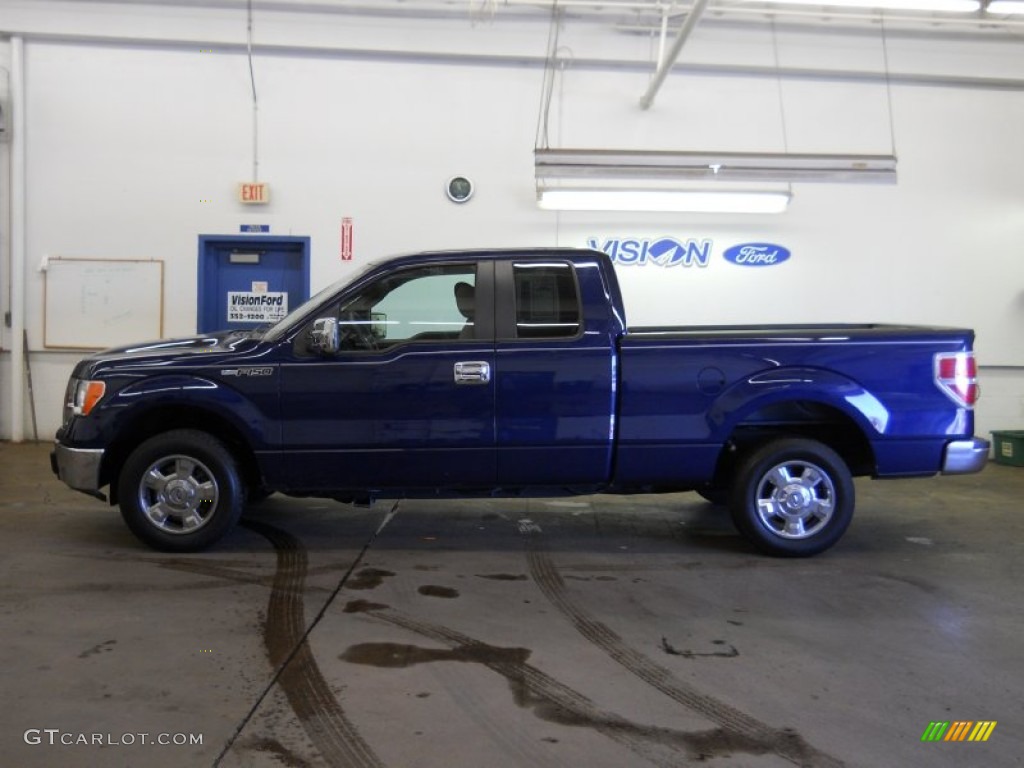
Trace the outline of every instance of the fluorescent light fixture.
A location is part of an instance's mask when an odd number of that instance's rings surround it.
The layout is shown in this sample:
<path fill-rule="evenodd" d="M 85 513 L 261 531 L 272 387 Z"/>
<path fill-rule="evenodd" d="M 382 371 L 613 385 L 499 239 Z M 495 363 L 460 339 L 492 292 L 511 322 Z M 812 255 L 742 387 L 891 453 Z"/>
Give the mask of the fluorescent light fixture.
<path fill-rule="evenodd" d="M 767 4 L 796 5 L 826 7 L 855 8 L 951 13 L 969 13 L 978 12 L 982 3 L 978 0 L 753 0 Z"/>
<path fill-rule="evenodd" d="M 669 190 L 556 188 L 552 189 L 538 189 L 538 203 L 540 207 L 549 210 L 580 211 L 743 213 L 783 213 L 786 209 L 792 195 L 786 192 Z"/>
<path fill-rule="evenodd" d="M 535 149 L 535 173 L 538 181 L 558 179 L 639 179 L 649 181 L 741 182 L 746 181 L 769 182 L 896 183 L 896 158 L 892 155 L 852 155 L 822 154 L 654 151 L 638 150 Z"/>
<path fill-rule="evenodd" d="M 1024 0 L 992 0 L 986 8 L 987 13 L 995 15 L 1024 15 Z"/>

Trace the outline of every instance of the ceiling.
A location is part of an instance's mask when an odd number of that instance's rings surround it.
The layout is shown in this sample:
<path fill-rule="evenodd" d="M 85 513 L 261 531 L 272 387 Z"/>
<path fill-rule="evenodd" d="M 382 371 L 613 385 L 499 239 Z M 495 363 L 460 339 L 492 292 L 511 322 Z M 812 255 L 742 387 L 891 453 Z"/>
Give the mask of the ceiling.
<path fill-rule="evenodd" d="M 58 32 L 43 24 L 35 34 L 50 39 L 141 44 L 150 39 L 189 47 L 197 34 L 209 36 L 203 43 L 224 50 L 248 50 L 235 34 L 234 19 L 249 16 L 249 25 L 264 32 L 252 45 L 262 55 L 309 55 L 389 59 L 395 61 L 469 62 L 479 66 L 539 66 L 595 70 L 652 72 L 652 86 L 640 103 L 646 109 L 667 73 L 789 78 L 872 83 L 876 82 L 1024 91 L 1024 15 L 999 17 L 982 11 L 969 13 L 896 11 L 796 4 L 812 0 L 766 2 L 762 0 L 63 0 L 47 3 L 36 0 L 32 7 L 75 21 Z M 161 37 L 162 32 L 146 19 L 145 9 L 166 13 L 162 18 L 191 23 L 185 38 Z M 882 65 L 855 58 L 839 64 L 827 53 L 849 49 L 882 50 Z M 560 57 L 559 29 L 585 34 L 587 42 L 567 58 Z M 137 32 L 113 32 L 108 20 L 135 19 Z M 778 39 L 790 34 L 793 54 L 780 61 Z M 906 43 L 896 51 L 909 53 L 889 62 L 889 41 Z M 626 44 L 630 37 L 646 39 L 644 47 L 614 44 L 618 36 Z M 775 62 L 765 61 L 765 40 L 774 52 Z M 820 37 L 832 37 L 822 45 L 806 46 Z M 698 38 L 701 46 L 699 58 L 691 55 Z M 303 28 L 316 30 L 314 35 L 302 37 Z M 860 36 L 866 45 L 850 44 Z M 266 25 L 274 16 L 283 23 Z"/>
<path fill-rule="evenodd" d="M 554 9 L 567 20 L 607 25 L 628 33 L 670 32 L 680 27 L 694 7 L 703 5 L 702 1 L 668 0 L 72 0 L 84 4 L 114 4 L 236 9 L 250 7 L 255 11 L 319 14 L 338 14 L 395 19 L 467 19 L 477 22 L 532 21 L 549 24 Z M 876 31 L 882 23 L 893 33 L 932 37 L 976 35 L 1024 41 L 1024 16 L 995 15 L 981 11 L 974 13 L 951 13 L 845 8 L 825 3 L 814 5 L 768 3 L 755 0 L 709 0 L 700 13 L 700 24 L 763 25 L 767 22 L 796 27 L 849 31 L 858 28 Z M 981 0 L 983 9 L 994 0 Z"/>

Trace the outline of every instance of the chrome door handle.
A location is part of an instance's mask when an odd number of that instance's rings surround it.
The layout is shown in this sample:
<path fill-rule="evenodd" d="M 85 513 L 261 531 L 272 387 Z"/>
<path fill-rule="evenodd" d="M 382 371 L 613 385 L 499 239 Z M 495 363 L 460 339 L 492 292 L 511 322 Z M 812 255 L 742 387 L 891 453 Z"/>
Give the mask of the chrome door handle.
<path fill-rule="evenodd" d="M 468 361 L 464 362 L 457 362 L 454 366 L 454 380 L 456 384 L 467 385 L 475 385 L 488 384 L 491 379 L 491 369 L 489 363 L 485 361 Z"/>

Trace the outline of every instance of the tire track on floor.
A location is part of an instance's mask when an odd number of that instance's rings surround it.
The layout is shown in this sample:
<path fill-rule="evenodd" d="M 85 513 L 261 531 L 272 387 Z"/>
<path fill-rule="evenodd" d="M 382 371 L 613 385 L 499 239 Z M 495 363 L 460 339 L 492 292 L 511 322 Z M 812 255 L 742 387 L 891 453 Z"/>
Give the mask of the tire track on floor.
<path fill-rule="evenodd" d="M 363 558 L 371 545 L 397 511 L 396 503 L 376 531 L 365 544 L 309 626 L 305 624 L 304 593 L 308 567 L 308 552 L 298 539 L 285 531 L 264 522 L 246 519 L 241 524 L 266 538 L 274 548 L 277 560 L 269 597 L 264 632 L 264 642 L 275 674 L 213 764 L 217 768 L 275 684 L 279 684 L 304 730 L 326 763 L 333 768 L 384 768 L 384 765 L 347 716 L 323 675 L 308 643 L 310 634 Z"/>
<path fill-rule="evenodd" d="M 704 760 L 710 757 L 735 753 L 763 754 L 768 751 L 761 742 L 721 728 L 690 732 L 662 727 L 638 724 L 621 716 L 601 709 L 587 697 L 557 680 L 531 664 L 494 658 L 489 645 L 455 630 L 409 616 L 390 608 L 361 601 L 351 601 L 346 608 L 346 612 L 367 614 L 381 621 L 443 644 L 477 658 L 480 663 L 508 680 L 517 705 L 531 709 L 539 718 L 558 725 L 593 729 L 632 752 L 638 757 L 660 768 L 678 768 L 682 760 Z"/>
<path fill-rule="evenodd" d="M 308 563 L 307 552 L 299 540 L 286 532 L 264 523 L 250 521 L 244 524 L 271 542 L 277 555 L 277 566 L 268 603 L 264 639 L 272 667 L 282 669 L 277 680 L 306 733 L 328 765 L 349 768 L 383 768 L 383 764 L 362 737 L 345 713 L 322 673 L 309 645 L 305 623 L 304 592 Z"/>
<path fill-rule="evenodd" d="M 773 728 L 751 716 L 677 679 L 672 672 L 633 648 L 605 624 L 595 619 L 572 599 L 562 578 L 545 550 L 540 526 L 528 519 L 519 521 L 519 531 L 525 537 L 530 574 L 547 600 L 563 614 L 583 637 L 636 677 L 688 709 L 702 716 L 729 732 L 763 745 L 765 751 L 773 753 L 802 768 L 843 768 L 843 762 L 813 747 L 792 730 Z"/>

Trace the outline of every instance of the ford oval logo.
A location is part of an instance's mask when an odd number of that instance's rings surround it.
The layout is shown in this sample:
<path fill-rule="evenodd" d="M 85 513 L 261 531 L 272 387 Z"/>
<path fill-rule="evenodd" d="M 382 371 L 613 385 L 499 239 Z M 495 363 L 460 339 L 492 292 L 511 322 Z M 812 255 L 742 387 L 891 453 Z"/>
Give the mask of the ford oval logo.
<path fill-rule="evenodd" d="M 777 265 L 789 259 L 792 253 L 786 248 L 779 245 L 768 243 L 745 243 L 731 247 L 724 252 L 724 258 L 731 263 L 741 266 L 750 266 L 757 267 Z"/>

